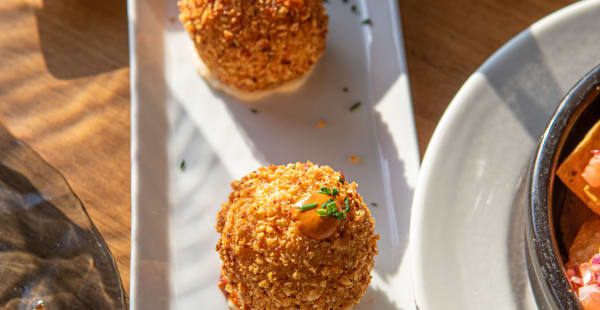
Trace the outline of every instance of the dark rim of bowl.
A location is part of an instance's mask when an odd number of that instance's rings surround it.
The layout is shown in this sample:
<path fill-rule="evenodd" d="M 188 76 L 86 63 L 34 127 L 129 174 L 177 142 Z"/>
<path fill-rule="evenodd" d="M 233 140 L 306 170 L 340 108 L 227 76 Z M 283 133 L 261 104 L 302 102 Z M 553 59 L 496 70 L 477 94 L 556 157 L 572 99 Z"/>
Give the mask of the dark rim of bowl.
<path fill-rule="evenodd" d="M 551 294 L 555 305 L 563 309 L 581 309 L 578 300 L 567 279 L 563 263 L 556 242 L 551 204 L 558 158 L 568 134 L 573 125 L 586 106 L 592 102 L 600 95 L 600 64 L 584 77 L 567 93 L 558 106 L 541 138 L 533 163 L 533 167 L 529 176 L 529 229 L 531 240 L 526 241 L 532 243 L 533 256 L 542 273 L 541 278 L 538 274 L 539 284 L 545 292 Z"/>

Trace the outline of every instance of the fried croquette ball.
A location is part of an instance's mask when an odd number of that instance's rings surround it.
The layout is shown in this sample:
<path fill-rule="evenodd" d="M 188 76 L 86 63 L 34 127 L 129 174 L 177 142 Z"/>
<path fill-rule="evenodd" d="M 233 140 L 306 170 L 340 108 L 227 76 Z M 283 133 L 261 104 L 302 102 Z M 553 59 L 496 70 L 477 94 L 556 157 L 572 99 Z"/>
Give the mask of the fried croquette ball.
<path fill-rule="evenodd" d="M 221 234 L 216 247 L 222 261 L 222 281 L 226 296 L 234 296 L 239 309 L 348 309 L 359 302 L 370 282 L 379 236 L 374 233 L 375 222 L 363 199 L 356 191 L 357 184 L 346 182 L 344 176 L 327 166 L 320 166 L 309 162 L 263 167 L 232 183 L 232 192 L 217 216 L 216 231 Z"/>
<path fill-rule="evenodd" d="M 178 2 L 181 21 L 194 42 L 198 54 L 206 67 L 217 79 L 233 89 L 249 92 L 274 88 L 308 73 L 324 52 L 328 23 L 328 19 L 322 0 L 182 0 Z"/>

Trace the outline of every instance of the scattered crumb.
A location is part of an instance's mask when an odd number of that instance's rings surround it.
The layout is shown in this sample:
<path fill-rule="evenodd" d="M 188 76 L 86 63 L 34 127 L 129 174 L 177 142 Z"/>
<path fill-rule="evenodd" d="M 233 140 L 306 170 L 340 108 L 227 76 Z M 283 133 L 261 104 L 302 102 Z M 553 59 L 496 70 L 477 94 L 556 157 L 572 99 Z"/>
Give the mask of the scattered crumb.
<path fill-rule="evenodd" d="M 36 303 L 34 310 L 43 310 L 45 307 L 45 305 L 43 301 L 42 300 L 38 300 Z"/>
<path fill-rule="evenodd" d="M 348 87 L 344 87 L 343 90 L 343 92 L 348 92 L 349 91 Z"/>
<path fill-rule="evenodd" d="M 370 298 L 369 301 L 369 302 L 373 303 L 374 302 L 374 298 Z"/>
<path fill-rule="evenodd" d="M 374 207 L 378 207 L 378 204 L 374 202 L 373 202 L 370 204 Z"/>
<path fill-rule="evenodd" d="M 326 125 L 327 124 L 323 121 L 319 121 L 317 124 L 318 127 L 320 128 L 324 128 Z"/>
<path fill-rule="evenodd" d="M 249 110 L 251 111 L 251 112 L 255 114 L 259 113 L 258 112 L 258 110 L 253 108 Z"/>
<path fill-rule="evenodd" d="M 359 157 L 355 155 L 351 155 L 349 158 L 350 161 L 355 164 L 359 164 L 361 161 L 360 157 Z"/>
<path fill-rule="evenodd" d="M 170 23 L 175 23 L 176 20 L 175 17 L 170 17 L 169 20 Z"/>

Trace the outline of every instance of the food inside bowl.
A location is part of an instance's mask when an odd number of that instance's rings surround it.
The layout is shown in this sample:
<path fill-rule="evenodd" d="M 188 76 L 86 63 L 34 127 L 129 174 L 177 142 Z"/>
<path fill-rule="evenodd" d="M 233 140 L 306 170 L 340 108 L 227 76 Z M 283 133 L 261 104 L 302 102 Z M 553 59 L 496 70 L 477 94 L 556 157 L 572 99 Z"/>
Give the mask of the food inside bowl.
<path fill-rule="evenodd" d="M 568 247 L 568 260 L 566 264 L 567 274 L 570 284 L 575 291 L 583 308 L 587 310 L 600 309 L 600 122 L 597 122 L 574 150 L 561 164 L 557 171 L 557 175 L 570 191 L 565 201 L 560 222 L 563 243 Z"/>

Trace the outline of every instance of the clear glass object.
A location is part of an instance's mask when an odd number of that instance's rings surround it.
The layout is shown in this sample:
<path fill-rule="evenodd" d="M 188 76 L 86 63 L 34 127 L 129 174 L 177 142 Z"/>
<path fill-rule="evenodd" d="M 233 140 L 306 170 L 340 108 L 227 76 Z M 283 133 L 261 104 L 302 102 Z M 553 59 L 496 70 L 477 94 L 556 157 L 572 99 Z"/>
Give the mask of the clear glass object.
<path fill-rule="evenodd" d="M 0 125 L 0 309 L 126 309 L 126 301 L 118 271 L 108 248 L 89 217 L 81 202 L 71 189 L 62 175 L 48 164 L 30 148 L 10 134 L 7 129 Z"/>

